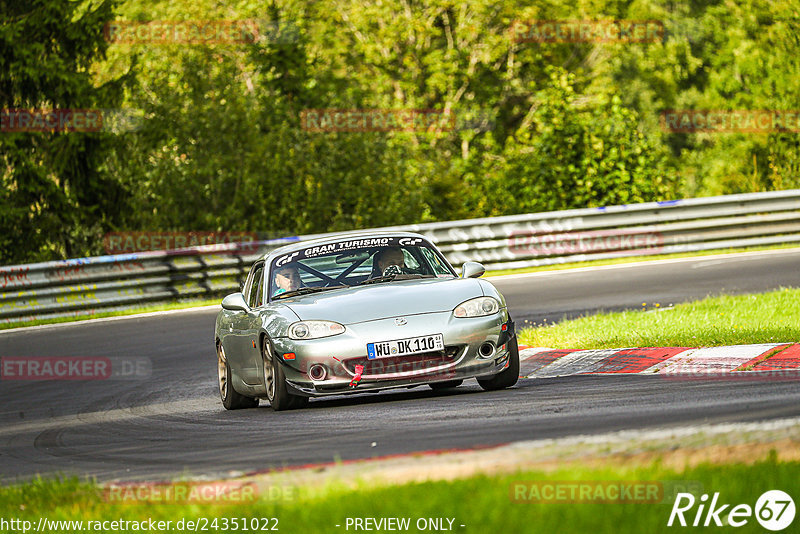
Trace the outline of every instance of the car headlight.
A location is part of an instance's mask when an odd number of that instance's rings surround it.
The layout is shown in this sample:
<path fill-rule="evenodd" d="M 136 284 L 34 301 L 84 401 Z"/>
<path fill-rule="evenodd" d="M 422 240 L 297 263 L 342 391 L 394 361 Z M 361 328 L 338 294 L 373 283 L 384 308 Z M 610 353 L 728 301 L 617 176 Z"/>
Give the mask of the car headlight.
<path fill-rule="evenodd" d="M 297 340 L 302 340 L 326 337 L 340 334 L 345 331 L 345 327 L 338 323 L 330 321 L 302 321 L 291 324 L 288 330 L 289 338 Z"/>
<path fill-rule="evenodd" d="M 455 308 L 453 312 L 455 317 L 460 318 L 477 317 L 491 315 L 498 312 L 500 308 L 499 302 L 494 297 L 479 297 L 468 300 L 462 303 Z"/>

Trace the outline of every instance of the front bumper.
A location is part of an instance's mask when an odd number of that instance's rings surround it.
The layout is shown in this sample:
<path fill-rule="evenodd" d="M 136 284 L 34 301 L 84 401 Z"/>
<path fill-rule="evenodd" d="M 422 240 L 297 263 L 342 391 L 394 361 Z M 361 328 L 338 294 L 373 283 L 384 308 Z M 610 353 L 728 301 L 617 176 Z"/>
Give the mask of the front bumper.
<path fill-rule="evenodd" d="M 509 319 L 507 311 L 504 307 L 492 316 L 472 318 L 454 318 L 451 312 L 442 312 L 405 316 L 406 324 L 398 327 L 394 317 L 347 325 L 344 334 L 319 339 L 298 341 L 287 338 L 278 338 L 273 340 L 275 350 L 283 366 L 288 386 L 292 393 L 307 396 L 326 396 L 405 387 L 478 377 L 490 377 L 500 372 L 507 366 L 509 351 L 507 343 L 514 335 L 513 323 Z M 404 356 L 368 360 L 366 347 L 367 343 L 395 340 L 442 333 L 445 350 Z M 315 380 L 308 375 L 313 366 L 324 366 L 325 379 Z M 356 365 L 363 365 L 363 371 L 355 387 L 350 384 L 357 377 Z M 286 358 L 293 353 L 294 359 Z"/>

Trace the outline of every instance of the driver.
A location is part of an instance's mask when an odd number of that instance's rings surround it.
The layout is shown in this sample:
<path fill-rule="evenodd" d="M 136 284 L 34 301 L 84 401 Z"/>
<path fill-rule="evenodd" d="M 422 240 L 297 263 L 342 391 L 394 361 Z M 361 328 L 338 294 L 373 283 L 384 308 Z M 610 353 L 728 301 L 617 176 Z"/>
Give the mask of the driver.
<path fill-rule="evenodd" d="M 405 270 L 405 257 L 403 251 L 400 247 L 387 247 L 379 251 L 375 254 L 373 262 L 377 267 L 377 272 L 373 272 L 373 276 L 377 276 L 395 274 L 402 274 Z M 392 265 L 396 269 L 389 269 L 389 273 L 387 270 Z"/>
<path fill-rule="evenodd" d="M 275 283 L 278 288 L 272 296 L 276 296 L 289 291 L 293 291 L 301 287 L 302 283 L 296 264 L 291 263 L 278 268 L 275 272 Z"/>

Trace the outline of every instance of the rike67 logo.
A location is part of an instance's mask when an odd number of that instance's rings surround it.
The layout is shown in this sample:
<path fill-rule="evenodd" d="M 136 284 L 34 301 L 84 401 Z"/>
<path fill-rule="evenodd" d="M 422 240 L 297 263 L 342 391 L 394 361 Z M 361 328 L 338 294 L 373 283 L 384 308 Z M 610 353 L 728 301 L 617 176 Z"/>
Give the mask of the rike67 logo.
<path fill-rule="evenodd" d="M 771 531 L 782 531 L 792 524 L 796 511 L 795 504 L 791 496 L 780 490 L 770 490 L 762 494 L 757 500 L 754 508 L 747 504 L 740 504 L 734 505 L 720 503 L 720 492 L 714 493 L 710 503 L 708 501 L 709 495 L 703 494 L 698 501 L 692 493 L 677 493 L 668 521 L 667 526 L 680 526 L 685 527 L 690 525 L 694 527 L 723 526 L 741 527 L 748 523 L 754 515 L 760 525 L 764 528 Z"/>

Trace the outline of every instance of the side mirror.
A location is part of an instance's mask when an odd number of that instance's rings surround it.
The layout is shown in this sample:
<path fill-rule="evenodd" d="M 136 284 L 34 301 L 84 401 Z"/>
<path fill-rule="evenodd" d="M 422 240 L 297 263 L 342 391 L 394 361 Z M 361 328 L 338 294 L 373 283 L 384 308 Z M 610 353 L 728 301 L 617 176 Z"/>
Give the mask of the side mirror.
<path fill-rule="evenodd" d="M 477 262 L 467 261 L 462 266 L 462 278 L 477 278 L 481 276 L 485 273 L 485 269 L 483 265 Z"/>
<path fill-rule="evenodd" d="M 227 295 L 223 300 L 221 304 L 222 308 L 232 311 L 243 311 L 247 312 L 250 309 L 246 302 L 242 293 L 238 292 Z"/>

